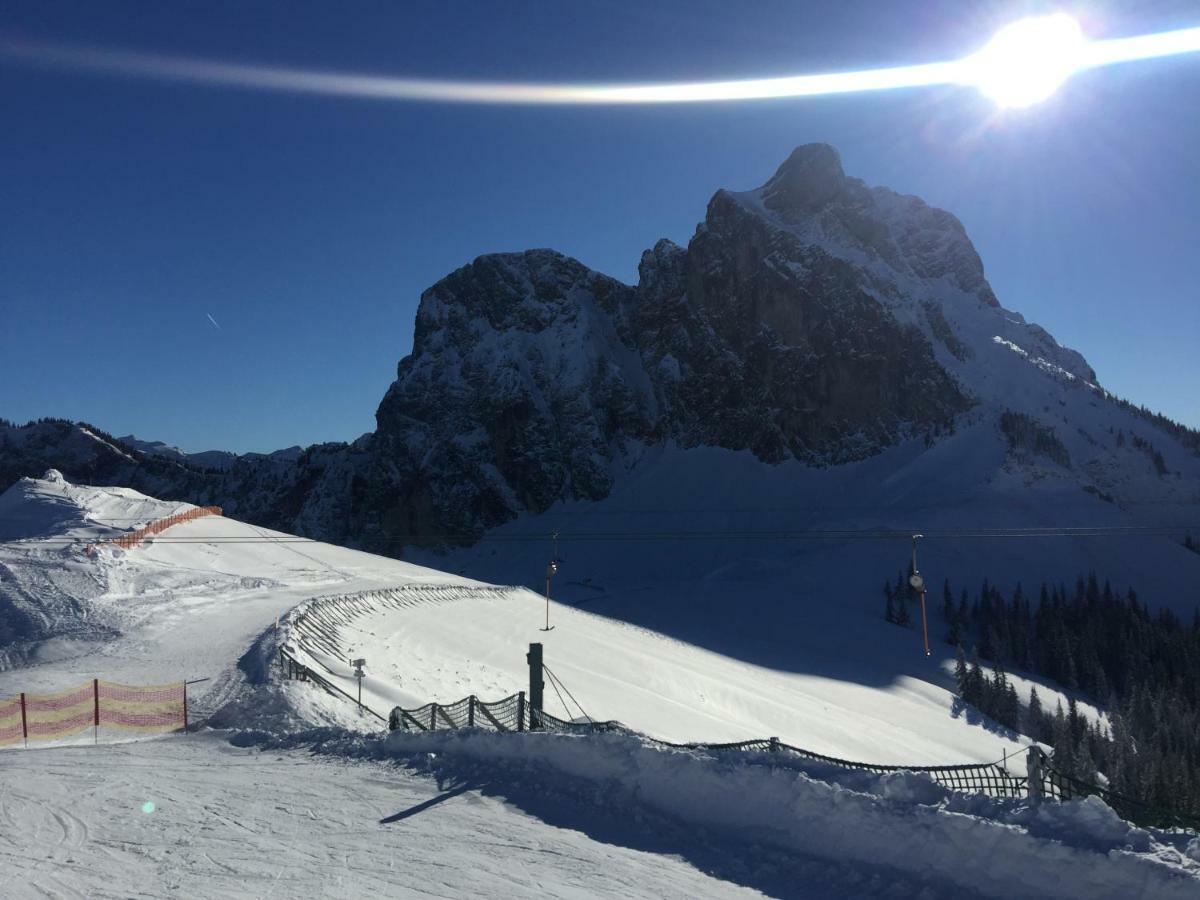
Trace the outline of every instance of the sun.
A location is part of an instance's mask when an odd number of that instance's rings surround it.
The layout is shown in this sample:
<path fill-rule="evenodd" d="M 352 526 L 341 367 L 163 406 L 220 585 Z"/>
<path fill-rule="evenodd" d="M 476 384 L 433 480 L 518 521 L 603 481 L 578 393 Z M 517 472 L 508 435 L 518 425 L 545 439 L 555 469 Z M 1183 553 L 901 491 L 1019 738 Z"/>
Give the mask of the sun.
<path fill-rule="evenodd" d="M 1002 107 L 1024 107 L 1046 100 L 1080 67 L 1087 42 L 1077 21 L 1064 12 L 1019 20 L 1001 29 L 983 49 L 965 60 L 967 79 Z"/>

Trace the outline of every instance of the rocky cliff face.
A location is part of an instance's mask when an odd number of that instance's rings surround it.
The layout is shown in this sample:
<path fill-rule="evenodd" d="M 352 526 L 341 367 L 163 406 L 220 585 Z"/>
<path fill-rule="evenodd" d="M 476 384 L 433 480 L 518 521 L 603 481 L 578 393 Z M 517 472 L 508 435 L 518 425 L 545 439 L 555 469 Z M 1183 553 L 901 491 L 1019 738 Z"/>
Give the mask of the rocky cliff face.
<path fill-rule="evenodd" d="M 193 459 L 158 456 L 65 423 L 0 433 L 0 486 L 53 465 L 73 480 L 128 484 L 149 493 L 223 505 L 240 517 L 290 531 L 399 555 L 404 546 L 464 543 L 521 513 L 543 511 L 559 500 L 598 500 L 647 448 L 667 442 L 751 451 L 766 464 L 793 459 L 812 466 L 832 466 L 874 455 L 913 436 L 934 442 L 965 416 L 998 418 L 1009 407 L 1042 416 L 1064 388 L 1091 393 L 1090 405 L 1109 402 L 1084 358 L 999 305 L 960 221 L 920 201 L 846 177 L 834 148 L 818 144 L 799 147 L 760 189 L 744 192 L 717 191 L 687 248 L 662 240 L 641 258 L 637 286 L 624 285 L 550 249 L 483 256 L 432 286 L 421 298 L 411 352 L 377 411 L 377 430 L 353 443 L 316 446 L 299 453 L 222 460 L 222 470 L 200 468 Z"/>

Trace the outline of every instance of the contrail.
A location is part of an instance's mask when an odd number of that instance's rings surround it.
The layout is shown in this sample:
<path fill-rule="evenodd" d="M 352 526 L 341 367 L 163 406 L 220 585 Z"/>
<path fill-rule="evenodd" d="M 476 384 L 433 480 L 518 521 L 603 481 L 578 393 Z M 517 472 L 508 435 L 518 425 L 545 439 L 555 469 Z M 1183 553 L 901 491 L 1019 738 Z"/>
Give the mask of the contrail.
<path fill-rule="evenodd" d="M 917 65 L 747 80 L 636 84 L 553 84 L 439 80 L 408 78 L 234 63 L 192 58 L 33 42 L 0 37 L 0 59 L 54 67 L 273 91 L 387 100 L 520 105 L 604 105 L 684 103 L 802 97 L 945 84 L 978 84 L 983 53 L 956 60 Z M 1199 27 L 1133 37 L 1085 42 L 1074 50 L 1071 72 L 1117 63 L 1200 51 Z"/>
<path fill-rule="evenodd" d="M 221 330 L 221 327 L 218 322 L 214 319 L 212 315 L 206 313 L 207 317 L 212 324 L 219 330 Z"/>

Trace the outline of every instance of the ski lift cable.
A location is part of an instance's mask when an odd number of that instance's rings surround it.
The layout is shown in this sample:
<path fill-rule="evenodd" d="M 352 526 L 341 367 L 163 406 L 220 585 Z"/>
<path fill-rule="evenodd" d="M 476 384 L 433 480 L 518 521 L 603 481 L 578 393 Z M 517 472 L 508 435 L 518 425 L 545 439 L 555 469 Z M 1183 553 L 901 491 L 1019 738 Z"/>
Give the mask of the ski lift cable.
<path fill-rule="evenodd" d="M 911 540 L 912 529 L 784 530 L 725 530 L 706 531 L 622 531 L 559 533 L 560 540 L 581 541 L 643 541 L 672 542 L 702 540 Z M 923 532 L 927 540 L 1075 537 L 1097 537 L 1176 536 L 1181 533 L 1200 532 L 1200 524 L 1141 526 L 1044 526 L 1001 528 L 928 529 Z M 293 535 L 253 537 L 241 535 L 177 536 L 159 534 L 152 541 L 161 544 L 183 544 L 324 543 L 314 538 Z M 545 540 L 545 533 L 486 534 L 442 533 L 422 536 L 426 542 L 488 542 L 515 543 Z M 112 538 L 56 536 L 52 537 L 17 538 L 0 544 L 19 545 L 66 546 L 80 544 L 103 544 L 116 540 Z M 374 542 L 378 545 L 411 545 L 412 538 L 393 538 Z"/>

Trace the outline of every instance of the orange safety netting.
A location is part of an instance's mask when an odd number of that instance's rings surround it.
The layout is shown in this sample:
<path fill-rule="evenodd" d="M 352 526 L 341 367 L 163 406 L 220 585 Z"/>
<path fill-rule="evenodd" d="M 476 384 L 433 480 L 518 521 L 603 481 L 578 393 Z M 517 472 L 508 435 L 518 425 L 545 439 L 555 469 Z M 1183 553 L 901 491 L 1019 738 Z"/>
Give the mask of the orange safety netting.
<path fill-rule="evenodd" d="M 150 731 L 171 731 L 183 728 L 185 713 L 184 685 L 180 683 L 162 686 L 138 687 L 100 681 L 98 685 L 99 725 L 103 727 L 115 727 L 129 730 Z"/>
<path fill-rule="evenodd" d="M 0 702 L 0 746 L 2 746 L 21 741 L 24 735 L 21 710 L 21 701 L 19 697 Z"/>
<path fill-rule="evenodd" d="M 24 695 L 27 733 L 29 739 L 52 739 L 68 736 L 85 730 L 95 725 L 95 696 L 93 684 L 89 683 L 81 687 L 50 695 Z"/>
<path fill-rule="evenodd" d="M 175 525 L 209 515 L 221 515 L 223 510 L 219 507 L 197 507 L 156 521 L 142 528 L 121 536 L 112 540 L 115 545 L 128 549 L 135 546 L 147 537 L 158 534 Z"/>
<path fill-rule="evenodd" d="M 0 701 L 0 747 L 27 740 L 54 740 L 101 727 L 144 732 L 169 732 L 186 729 L 186 686 L 182 683 L 158 686 L 141 687 L 94 680 L 80 687 L 49 695 L 24 694 Z"/>

